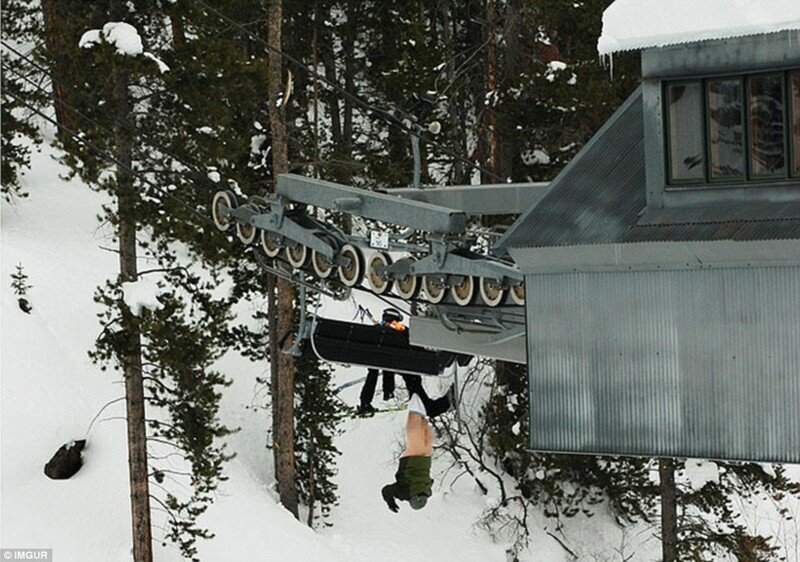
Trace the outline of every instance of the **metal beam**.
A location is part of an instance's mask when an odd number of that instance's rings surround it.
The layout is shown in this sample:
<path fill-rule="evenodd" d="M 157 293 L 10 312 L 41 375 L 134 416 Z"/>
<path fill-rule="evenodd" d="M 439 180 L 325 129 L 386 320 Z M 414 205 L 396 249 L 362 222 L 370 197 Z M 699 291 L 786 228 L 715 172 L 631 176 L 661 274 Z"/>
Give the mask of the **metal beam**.
<path fill-rule="evenodd" d="M 527 275 L 586 272 L 708 269 L 795 266 L 800 264 L 800 244 L 795 240 L 763 240 L 749 241 L 715 240 L 709 241 L 654 242 L 641 243 L 580 245 L 534 248 L 512 248 L 510 251 L 521 271 Z"/>
<path fill-rule="evenodd" d="M 277 178 L 276 193 L 294 202 L 335 210 L 346 210 L 351 214 L 378 221 L 395 224 L 434 233 L 459 234 L 466 230 L 467 216 L 463 212 L 427 203 L 406 199 L 317 179 L 308 178 L 292 174 L 281 174 Z"/>
<path fill-rule="evenodd" d="M 410 318 L 409 333 L 411 344 L 424 346 L 428 348 L 492 358 L 526 365 L 526 343 L 524 335 L 524 327 L 518 327 L 510 330 L 507 337 L 501 337 L 502 332 L 470 332 L 464 331 L 458 332 L 447 329 L 439 319 L 413 316 Z"/>
<path fill-rule="evenodd" d="M 522 281 L 524 277 L 523 273 L 515 267 L 496 260 L 486 259 L 473 259 L 454 254 L 448 252 L 442 262 L 434 255 L 427 256 L 417 261 L 411 262 L 409 269 L 412 275 L 457 275 L 483 277 L 500 280 L 506 278 L 517 281 Z M 390 266 L 386 269 L 390 272 L 394 269 Z"/>
<path fill-rule="evenodd" d="M 537 204 L 549 191 L 549 182 L 537 182 L 535 183 L 514 183 L 423 188 L 396 188 L 384 190 L 387 194 L 405 199 L 428 203 L 458 210 L 471 215 L 486 215 L 519 214 Z"/>

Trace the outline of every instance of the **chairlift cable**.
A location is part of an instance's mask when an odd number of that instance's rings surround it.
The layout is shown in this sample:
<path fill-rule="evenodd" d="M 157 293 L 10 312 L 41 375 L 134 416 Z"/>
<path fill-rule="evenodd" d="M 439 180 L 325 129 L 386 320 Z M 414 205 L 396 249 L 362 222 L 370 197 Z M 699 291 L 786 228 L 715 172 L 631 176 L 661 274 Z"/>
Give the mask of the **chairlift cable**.
<path fill-rule="evenodd" d="M 421 141 L 440 150 L 444 154 L 460 161 L 502 182 L 506 180 L 497 174 L 465 157 L 457 154 L 423 134 L 421 127 L 408 126 L 404 122 L 385 110 L 378 108 L 312 69 L 297 59 L 274 46 L 245 27 L 240 23 L 227 16 L 203 0 L 192 0 L 230 25 L 244 33 L 252 40 L 265 46 L 268 50 L 276 53 L 317 80 L 337 91 L 344 97 L 372 113 L 381 119 L 394 126 L 407 134 L 416 136 Z M 407 119 L 414 123 L 416 117 L 401 109 L 396 107 L 395 111 L 405 115 Z"/>

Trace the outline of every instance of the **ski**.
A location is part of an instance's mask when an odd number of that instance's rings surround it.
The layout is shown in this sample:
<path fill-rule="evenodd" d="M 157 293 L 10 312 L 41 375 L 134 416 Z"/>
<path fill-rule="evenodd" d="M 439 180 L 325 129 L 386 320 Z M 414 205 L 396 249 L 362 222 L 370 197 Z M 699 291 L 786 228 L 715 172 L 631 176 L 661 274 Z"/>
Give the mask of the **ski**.
<path fill-rule="evenodd" d="M 344 417 L 355 419 L 363 419 L 372 417 L 378 414 L 383 414 L 387 413 L 404 411 L 408 409 L 408 404 L 403 404 L 403 405 L 392 407 L 375 409 L 373 412 L 367 415 L 358 415 L 354 409 L 350 414 Z"/>
<path fill-rule="evenodd" d="M 348 388 L 356 385 L 365 381 L 367 377 L 365 376 L 344 383 L 339 386 L 335 389 L 335 393 L 337 394 L 344 390 Z"/>

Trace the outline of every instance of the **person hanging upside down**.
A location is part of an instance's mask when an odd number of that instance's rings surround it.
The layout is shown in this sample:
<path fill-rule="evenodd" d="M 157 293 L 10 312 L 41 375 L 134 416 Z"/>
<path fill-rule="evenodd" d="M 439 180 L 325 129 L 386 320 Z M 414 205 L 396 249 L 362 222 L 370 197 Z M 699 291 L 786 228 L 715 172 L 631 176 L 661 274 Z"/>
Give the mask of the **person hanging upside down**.
<path fill-rule="evenodd" d="M 430 476 L 431 460 L 434 436 L 428 420 L 449 411 L 455 403 L 455 386 L 451 386 L 445 395 L 435 400 L 429 398 L 421 384 L 421 377 L 414 375 L 402 375 L 410 396 L 406 426 L 406 447 L 400 459 L 394 482 L 383 487 L 381 491 L 384 500 L 391 511 L 396 513 L 400 510 L 396 500 L 407 501 L 414 510 L 423 509 L 432 493 L 433 480 Z"/>

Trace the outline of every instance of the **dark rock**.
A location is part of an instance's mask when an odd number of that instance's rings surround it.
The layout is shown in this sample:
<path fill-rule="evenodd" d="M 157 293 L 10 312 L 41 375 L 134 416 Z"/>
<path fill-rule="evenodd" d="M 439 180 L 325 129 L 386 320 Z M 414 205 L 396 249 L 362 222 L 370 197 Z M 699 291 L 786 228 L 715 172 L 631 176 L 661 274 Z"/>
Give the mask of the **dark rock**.
<path fill-rule="evenodd" d="M 22 297 L 18 299 L 18 304 L 20 309 L 27 314 L 30 314 L 32 307 L 27 299 L 23 297 Z"/>
<path fill-rule="evenodd" d="M 78 472 L 82 465 L 82 457 L 81 453 L 85 446 L 86 440 L 71 441 L 61 446 L 44 468 L 44 472 L 50 479 L 68 479 Z"/>

